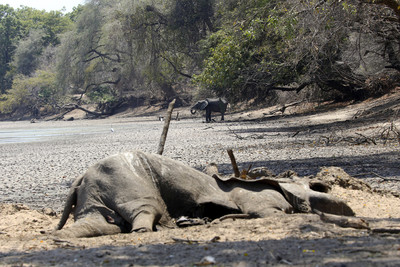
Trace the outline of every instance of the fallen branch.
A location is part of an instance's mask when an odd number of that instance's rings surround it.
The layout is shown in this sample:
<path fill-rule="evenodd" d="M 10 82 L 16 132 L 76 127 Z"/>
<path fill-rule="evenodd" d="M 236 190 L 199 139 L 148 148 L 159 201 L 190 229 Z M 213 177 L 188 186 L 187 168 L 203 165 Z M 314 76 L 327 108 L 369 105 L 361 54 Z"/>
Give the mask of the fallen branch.
<path fill-rule="evenodd" d="M 364 138 L 366 140 L 363 142 L 374 143 L 372 144 L 376 145 L 376 143 L 374 139 L 366 136 L 360 133 L 355 133 L 358 135 Z"/>
<path fill-rule="evenodd" d="M 275 110 L 270 112 L 270 114 L 273 114 L 279 111 L 283 114 L 288 107 L 294 106 L 299 104 L 303 102 L 304 101 L 298 101 L 296 102 L 295 102 L 284 105 L 281 107 Z"/>
<path fill-rule="evenodd" d="M 68 109 L 72 109 L 69 111 L 72 111 L 74 109 L 79 109 L 89 114 L 93 115 L 97 117 L 105 115 L 106 114 L 102 113 L 91 111 L 76 104 L 70 104 L 63 106 Z"/>
<path fill-rule="evenodd" d="M 327 146 L 334 145 L 338 144 L 342 142 L 346 142 L 355 145 L 359 145 L 367 143 L 368 144 L 372 144 L 377 145 L 377 144 L 374 138 L 370 137 L 368 137 L 360 133 L 354 133 L 359 136 L 361 137 L 349 136 L 345 136 L 345 137 L 333 135 L 329 136 L 320 136 L 317 142 L 315 143 Z"/>
<path fill-rule="evenodd" d="M 229 214 L 225 215 L 217 219 L 217 220 L 221 221 L 229 219 L 246 219 L 250 218 L 250 215 L 248 214 Z"/>
<path fill-rule="evenodd" d="M 369 226 L 368 222 L 360 218 L 343 216 L 324 213 L 317 210 L 313 210 L 313 212 L 320 216 L 321 220 L 328 223 L 332 223 L 338 225 L 338 226 L 348 228 L 348 227 L 352 228 L 361 229 L 370 229 Z"/>
<path fill-rule="evenodd" d="M 386 144 L 388 140 L 389 140 L 392 133 L 394 134 L 394 139 L 395 137 L 400 145 L 400 132 L 396 126 L 393 121 L 390 124 L 390 126 L 383 129 L 380 135 L 381 138 L 384 139 L 384 144 Z"/>
<path fill-rule="evenodd" d="M 59 120 L 63 119 L 65 115 L 72 111 L 76 109 L 79 109 L 83 111 L 96 117 L 107 115 L 108 114 L 91 111 L 76 104 L 71 104 L 73 103 L 62 106 L 62 109 L 66 109 L 66 111 L 55 117 L 47 120 L 48 121 L 55 120 Z"/>
<path fill-rule="evenodd" d="M 281 135 L 279 133 L 275 134 L 252 134 L 245 137 L 242 136 L 237 134 L 235 131 L 228 127 L 228 129 L 236 138 L 240 140 L 257 139 L 263 139 L 269 137 L 277 136 Z"/>
<path fill-rule="evenodd" d="M 371 232 L 376 233 L 384 233 L 399 234 L 400 232 L 400 228 L 376 228 L 371 230 L 373 231 Z"/>
<path fill-rule="evenodd" d="M 219 236 L 215 236 L 209 240 L 198 240 L 188 239 L 184 239 L 172 237 L 172 240 L 176 242 L 187 243 L 191 244 L 196 243 L 212 243 L 216 242 L 220 240 L 220 238 Z"/>
<path fill-rule="evenodd" d="M 291 136 L 292 138 L 296 136 L 301 132 L 299 131 L 298 131 Z"/>
<path fill-rule="evenodd" d="M 235 131 L 234 131 L 228 127 L 228 129 L 237 139 L 241 140 L 245 139 L 245 138 L 235 133 Z"/>
<path fill-rule="evenodd" d="M 161 136 L 157 153 L 160 155 L 162 155 L 164 148 L 168 131 L 171 119 L 171 117 L 174 106 L 176 99 L 174 99 L 174 100 L 170 102 L 167 112 L 167 115 L 164 124 L 163 131 Z"/>
<path fill-rule="evenodd" d="M 63 119 L 65 115 L 73 110 L 74 109 L 70 109 L 57 116 L 53 118 L 45 120 L 48 121 L 54 120 L 57 121 Z"/>

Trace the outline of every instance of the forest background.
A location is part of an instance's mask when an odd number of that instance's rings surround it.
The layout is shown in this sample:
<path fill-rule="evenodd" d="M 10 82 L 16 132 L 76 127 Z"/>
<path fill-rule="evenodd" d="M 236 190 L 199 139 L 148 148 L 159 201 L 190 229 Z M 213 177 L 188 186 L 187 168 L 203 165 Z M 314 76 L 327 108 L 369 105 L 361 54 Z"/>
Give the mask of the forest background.
<path fill-rule="evenodd" d="M 233 104 L 244 101 L 254 104 L 271 105 L 279 101 L 360 100 L 384 94 L 400 83 L 400 0 L 326 0 L 312 1 L 290 0 L 285 1 L 269 0 L 163 0 L 88 0 L 85 5 L 79 5 L 69 13 L 39 10 L 24 6 L 14 9 L 8 5 L 0 5 L 0 118 L 39 117 L 59 112 L 72 105 L 94 104 L 99 114 L 107 115 L 115 113 L 120 107 L 166 102 L 177 98 L 177 105 L 185 105 L 203 97 L 225 97 Z"/>

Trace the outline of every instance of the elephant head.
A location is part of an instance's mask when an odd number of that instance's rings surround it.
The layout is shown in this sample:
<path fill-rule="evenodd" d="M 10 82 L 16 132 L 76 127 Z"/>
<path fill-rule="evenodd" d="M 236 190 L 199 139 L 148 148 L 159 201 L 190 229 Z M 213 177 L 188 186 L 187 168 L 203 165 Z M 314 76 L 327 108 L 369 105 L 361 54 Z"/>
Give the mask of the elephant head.
<path fill-rule="evenodd" d="M 191 110 L 191 114 L 195 114 L 197 110 L 205 110 L 209 103 L 210 102 L 206 99 L 207 100 L 202 100 L 197 102 L 193 107 L 192 105 L 190 112 Z"/>

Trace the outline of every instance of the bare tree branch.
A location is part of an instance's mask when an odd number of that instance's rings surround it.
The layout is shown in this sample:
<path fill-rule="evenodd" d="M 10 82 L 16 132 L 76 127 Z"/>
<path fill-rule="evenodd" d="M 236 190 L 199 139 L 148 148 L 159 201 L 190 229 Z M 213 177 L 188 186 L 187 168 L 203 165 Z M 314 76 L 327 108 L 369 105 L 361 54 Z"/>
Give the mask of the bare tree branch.
<path fill-rule="evenodd" d="M 389 8 L 393 10 L 397 17 L 400 23 L 400 1 L 396 0 L 366 0 L 367 3 L 382 5 L 384 5 Z"/>
<path fill-rule="evenodd" d="M 172 67 L 173 67 L 174 71 L 183 76 L 188 78 L 192 78 L 192 76 L 188 74 L 184 73 L 179 70 L 178 69 L 174 63 L 166 57 L 162 55 L 160 55 L 160 57 L 167 61 Z"/>
<path fill-rule="evenodd" d="M 108 54 L 105 54 L 100 52 L 95 49 L 90 49 L 92 50 L 88 51 L 88 55 L 93 53 L 97 55 L 95 55 L 88 59 L 84 60 L 84 62 L 89 62 L 95 59 L 100 57 L 101 58 L 105 58 L 115 62 L 120 62 L 121 60 L 119 54 L 116 54 L 117 59 L 113 58 Z"/>

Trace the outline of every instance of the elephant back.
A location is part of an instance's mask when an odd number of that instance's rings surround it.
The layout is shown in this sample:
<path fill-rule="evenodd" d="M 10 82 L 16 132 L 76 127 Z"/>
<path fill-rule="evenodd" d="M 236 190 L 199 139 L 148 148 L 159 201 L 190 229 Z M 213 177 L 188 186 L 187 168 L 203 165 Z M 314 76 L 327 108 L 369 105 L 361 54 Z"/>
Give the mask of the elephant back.
<path fill-rule="evenodd" d="M 215 111 L 223 113 L 225 112 L 227 108 L 228 102 L 225 98 L 208 98 L 204 100 L 207 102 L 207 103 L 212 105 L 211 109 Z"/>

